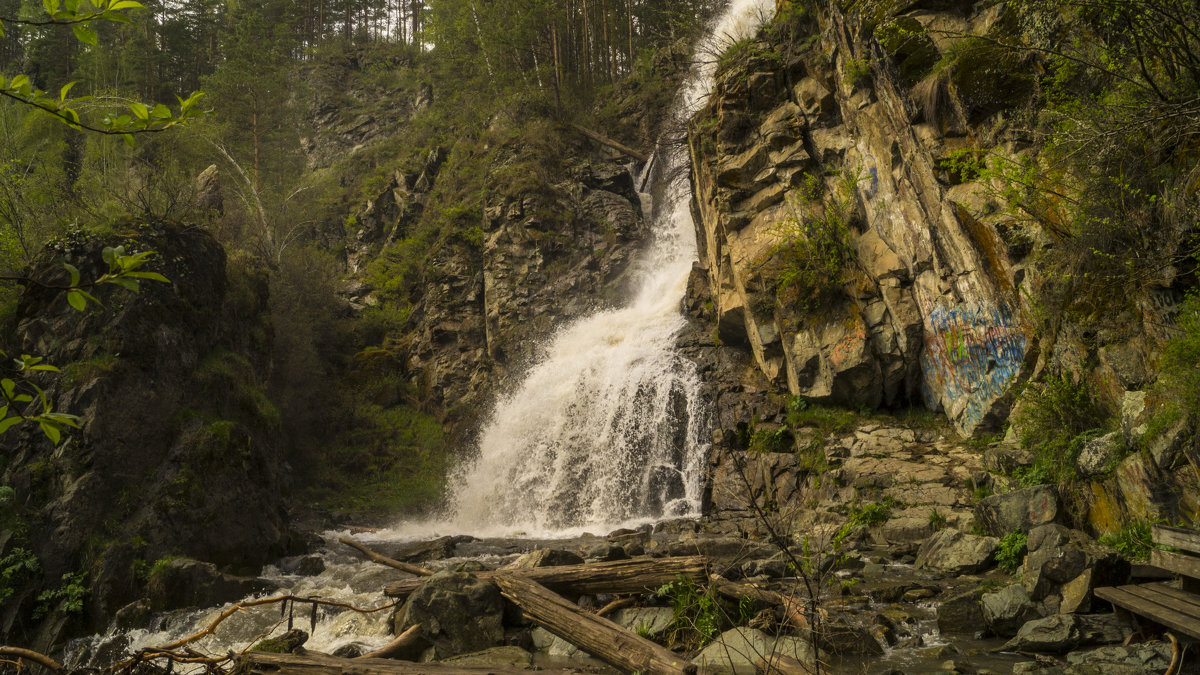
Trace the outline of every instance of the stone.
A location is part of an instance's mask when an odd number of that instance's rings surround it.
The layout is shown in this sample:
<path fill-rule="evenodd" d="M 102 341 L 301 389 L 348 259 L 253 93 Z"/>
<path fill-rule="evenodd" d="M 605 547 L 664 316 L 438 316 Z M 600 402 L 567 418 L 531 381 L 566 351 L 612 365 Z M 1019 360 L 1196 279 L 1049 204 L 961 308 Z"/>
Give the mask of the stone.
<path fill-rule="evenodd" d="M 508 565 L 505 569 L 531 569 L 542 567 L 582 564 L 585 560 L 574 552 L 556 549 L 538 549 L 522 555 Z"/>
<path fill-rule="evenodd" d="M 1051 652 L 1058 653 L 1069 651 L 1079 646 L 1110 643 L 1119 643 L 1130 635 L 1131 629 L 1111 614 L 1094 615 L 1057 614 L 1043 618 L 1030 621 L 1021 627 L 1017 634 L 1003 646 L 1006 650 L 1019 651 Z"/>
<path fill-rule="evenodd" d="M 994 473 L 1006 475 L 1012 474 L 1018 468 L 1027 467 L 1033 465 L 1033 458 L 1032 454 L 1012 443 L 1005 442 L 988 447 L 983 454 L 983 463 L 985 468 Z"/>
<path fill-rule="evenodd" d="M 498 588 L 469 574 L 456 572 L 439 572 L 431 577 L 408 599 L 403 611 L 398 614 L 397 635 L 416 623 L 422 624 L 422 633 L 432 645 L 438 658 L 443 659 L 455 655 L 481 651 L 501 644 L 503 640 L 503 600 Z"/>
<path fill-rule="evenodd" d="M 1138 444 L 1145 432 L 1147 391 L 1125 391 L 1122 397 L 1120 414 L 1121 418 L 1121 432 L 1127 446 L 1132 447 Z"/>
<path fill-rule="evenodd" d="M 759 658 L 770 653 L 771 639 L 764 633 L 756 629 L 742 627 L 724 632 L 692 659 L 692 663 L 699 667 L 702 672 L 718 675 L 755 675 L 757 671 L 755 661 Z"/>
<path fill-rule="evenodd" d="M 1173 469 L 1177 464 L 1184 445 L 1192 440 L 1192 427 L 1189 419 L 1185 417 L 1171 424 L 1154 436 L 1146 439 L 1146 448 L 1157 467 L 1163 470 Z"/>
<path fill-rule="evenodd" d="M 969 574 L 981 571 L 988 567 L 998 543 L 998 539 L 991 537 L 983 537 L 963 533 L 953 528 L 945 528 L 937 532 L 922 545 L 917 554 L 916 567 L 920 569 L 931 569 L 951 575 Z"/>
<path fill-rule="evenodd" d="M 1006 637 L 1014 636 L 1027 622 L 1038 617 L 1036 608 L 1021 584 L 1013 584 L 997 592 L 985 594 L 979 599 L 984 620 L 994 634 Z"/>
<path fill-rule="evenodd" d="M 844 617 L 838 616 L 823 622 L 820 638 L 821 648 L 833 654 L 840 655 L 855 655 L 878 656 L 884 654 L 884 649 L 866 627 L 853 623 Z"/>
<path fill-rule="evenodd" d="M 472 653 L 458 655 L 442 660 L 443 663 L 450 664 L 464 668 L 514 668 L 518 669 L 529 668 L 533 667 L 533 655 L 524 649 L 516 646 L 500 646 Z"/>
<path fill-rule="evenodd" d="M 1063 585 L 1077 580 L 1084 572 L 1090 570 L 1087 590 L 1073 589 L 1082 603 L 1088 598 L 1092 587 L 1125 584 L 1130 570 L 1129 563 L 1113 550 L 1100 544 L 1083 532 L 1055 524 L 1034 528 L 1027 537 L 1027 553 L 1021 568 L 1022 583 L 1030 596 L 1035 601 L 1060 592 Z"/>
<path fill-rule="evenodd" d="M 653 639 L 674 627 L 675 623 L 674 611 L 667 607 L 643 607 L 637 608 L 622 609 L 612 615 L 613 622 L 642 636 Z"/>
<path fill-rule="evenodd" d="M 1078 612 L 1085 613 L 1090 610 L 1093 586 L 1092 581 L 1093 569 L 1087 568 L 1079 576 L 1061 586 L 1061 599 L 1058 612 L 1065 614 L 1069 614 Z"/>
<path fill-rule="evenodd" d="M 272 653 L 288 654 L 292 653 L 308 641 L 309 637 L 307 632 L 297 629 L 292 629 L 279 636 L 262 640 L 253 646 L 251 650 Z"/>
<path fill-rule="evenodd" d="M 531 639 L 535 648 L 553 657 L 584 659 L 590 658 L 589 654 L 581 650 L 576 646 L 540 627 L 536 627 L 531 633 Z"/>
<path fill-rule="evenodd" d="M 979 595 L 976 591 L 972 590 L 956 594 L 937 605 L 937 624 L 940 632 L 944 634 L 972 634 L 979 631 L 984 624 L 984 618 Z"/>
<path fill-rule="evenodd" d="M 1171 662 L 1171 647 L 1167 642 L 1159 640 L 1130 645 L 1110 645 L 1086 650 L 1072 651 L 1064 657 L 1065 661 L 1072 666 L 1084 666 L 1094 668 L 1096 672 L 1106 675 L 1142 675 L 1146 673 L 1164 673 Z"/>
<path fill-rule="evenodd" d="M 1015 530 L 1027 532 L 1038 526 L 1053 522 L 1059 518 L 1060 512 L 1057 488 L 1043 485 L 1013 491 L 984 498 L 975 506 L 975 515 L 977 520 L 990 535 L 1003 536 Z"/>
<path fill-rule="evenodd" d="M 1115 461 L 1119 458 L 1123 443 L 1120 432 L 1112 432 L 1089 440 L 1081 450 L 1076 462 L 1076 470 L 1081 477 L 1086 478 L 1102 474 L 1114 467 Z"/>
<path fill-rule="evenodd" d="M 256 578 L 234 576 L 222 572 L 213 564 L 185 558 L 177 558 L 162 566 L 156 566 L 148 579 L 146 592 L 152 608 L 157 611 L 190 607 L 209 607 L 239 600 L 251 595 L 273 590 L 275 586 Z"/>

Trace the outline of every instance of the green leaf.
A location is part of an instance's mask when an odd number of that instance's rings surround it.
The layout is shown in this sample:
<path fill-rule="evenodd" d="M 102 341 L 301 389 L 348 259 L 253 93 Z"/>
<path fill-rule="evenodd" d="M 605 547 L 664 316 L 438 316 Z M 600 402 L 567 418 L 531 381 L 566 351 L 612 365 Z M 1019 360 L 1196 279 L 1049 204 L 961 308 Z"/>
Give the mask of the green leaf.
<path fill-rule="evenodd" d="M 135 143 L 135 140 L 132 134 L 127 133 L 122 135 L 122 139 L 128 147 L 134 147 Z"/>
<path fill-rule="evenodd" d="M 80 285 L 81 275 L 78 269 L 74 266 L 68 263 L 63 263 L 63 267 L 69 272 L 71 279 L 70 286 L 74 287 Z"/>
<path fill-rule="evenodd" d="M 71 307 L 72 307 L 78 311 L 84 311 L 86 308 L 86 300 L 82 292 L 76 290 L 68 292 L 68 301 Z"/>
<path fill-rule="evenodd" d="M 156 104 L 151 112 L 151 116 L 157 119 L 169 119 L 173 116 L 170 110 L 165 104 Z"/>
<path fill-rule="evenodd" d="M 69 82 L 60 89 L 60 101 L 65 102 L 67 95 L 70 91 L 78 82 L 73 81 Z"/>
<path fill-rule="evenodd" d="M 111 11 L 136 8 L 144 8 L 143 4 L 134 0 L 111 0 L 107 9 Z"/>
<path fill-rule="evenodd" d="M 139 284 L 136 280 L 122 277 L 115 277 L 107 282 L 110 283 L 115 284 L 127 290 L 135 292 L 139 290 Z"/>
<path fill-rule="evenodd" d="M 43 432 L 53 443 L 57 445 L 61 439 L 61 431 L 50 422 L 39 420 L 39 424 Z"/>
<path fill-rule="evenodd" d="M 16 416 L 0 420 L 0 434 L 2 434 L 23 421 L 25 420 L 22 417 Z"/>
<path fill-rule="evenodd" d="M 2 391 L 6 398 L 11 399 L 14 397 L 15 387 L 16 386 L 14 381 L 5 377 L 4 379 L 0 380 L 0 391 Z"/>
<path fill-rule="evenodd" d="M 171 283 L 169 279 L 161 274 L 154 272 L 129 272 L 125 276 L 167 283 Z"/>
<path fill-rule="evenodd" d="M 60 6 L 60 0 L 43 0 L 43 5 L 47 13 L 51 15 L 55 14 L 59 10 Z"/>
<path fill-rule="evenodd" d="M 104 247 L 102 250 L 102 260 L 111 268 L 115 267 L 117 252 L 113 247 Z"/>
<path fill-rule="evenodd" d="M 33 401 L 33 396 L 26 394 L 21 394 L 12 397 L 12 401 L 19 403 L 27 403 Z"/>
<path fill-rule="evenodd" d="M 29 370 L 37 371 L 60 372 L 60 369 L 55 366 L 47 364 L 39 364 L 41 365 L 31 366 Z"/>
<path fill-rule="evenodd" d="M 86 23 L 77 23 L 72 25 L 72 29 L 77 39 L 86 44 L 94 46 L 98 45 L 98 37 L 95 31 Z"/>
<path fill-rule="evenodd" d="M 138 102 L 130 105 L 131 110 L 137 118 L 143 121 L 149 121 L 149 110 L 145 104 Z"/>
<path fill-rule="evenodd" d="M 19 74 L 12 78 L 8 86 L 9 89 L 19 89 L 29 84 L 29 79 L 27 75 Z"/>

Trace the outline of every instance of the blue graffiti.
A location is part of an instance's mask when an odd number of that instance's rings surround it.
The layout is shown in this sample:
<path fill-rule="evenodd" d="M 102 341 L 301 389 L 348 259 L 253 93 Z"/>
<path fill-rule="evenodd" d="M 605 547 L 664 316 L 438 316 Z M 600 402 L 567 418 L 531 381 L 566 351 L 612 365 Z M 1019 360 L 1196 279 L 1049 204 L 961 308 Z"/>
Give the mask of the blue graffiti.
<path fill-rule="evenodd" d="M 923 393 L 927 406 L 934 410 L 956 403 L 963 406 L 961 418 L 965 425 L 973 425 L 981 420 L 994 400 L 1003 394 L 1009 384 L 1019 372 L 1028 348 L 1028 338 L 1013 319 L 1011 311 L 1006 307 L 975 305 L 961 305 L 954 307 L 935 307 L 927 314 L 928 330 L 921 361 L 924 373 Z"/>

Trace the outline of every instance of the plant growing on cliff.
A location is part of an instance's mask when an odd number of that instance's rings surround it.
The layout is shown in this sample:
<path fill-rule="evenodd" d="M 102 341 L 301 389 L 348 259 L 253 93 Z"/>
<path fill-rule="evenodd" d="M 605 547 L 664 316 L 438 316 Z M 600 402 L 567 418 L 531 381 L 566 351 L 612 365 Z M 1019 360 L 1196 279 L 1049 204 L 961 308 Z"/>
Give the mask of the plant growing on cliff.
<path fill-rule="evenodd" d="M 1108 417 L 1082 381 L 1074 382 L 1066 376 L 1051 376 L 1038 383 L 1031 384 L 1025 391 L 1012 419 L 1020 444 L 1034 454 L 1033 470 L 1045 479 L 1036 482 L 1066 482 L 1075 478 L 1075 462 L 1084 443 L 1108 423 Z M 1027 484 L 1031 483 L 1028 474 L 1020 482 Z"/>
<path fill-rule="evenodd" d="M 995 558 L 998 568 L 1011 575 L 1019 570 L 1027 551 L 1027 534 L 1018 530 L 1014 530 L 1001 538 L 996 549 Z"/>
<path fill-rule="evenodd" d="M 82 612 L 84 601 L 89 594 L 89 590 L 86 584 L 86 573 L 82 572 L 62 574 L 60 585 L 56 588 L 44 591 L 37 596 L 38 605 L 33 614 L 33 618 L 37 619 L 52 612 L 64 612 L 70 614 L 78 614 Z"/>
<path fill-rule="evenodd" d="M 1099 542 L 1112 548 L 1130 560 L 1139 561 L 1145 561 L 1149 559 L 1150 552 L 1154 545 L 1152 539 L 1151 522 L 1146 520 L 1137 520 L 1124 525 L 1117 531 L 1103 535 L 1099 538 Z"/>
<path fill-rule="evenodd" d="M 849 222 L 855 181 L 848 173 L 843 176 L 840 194 L 828 195 L 814 207 L 812 203 L 799 204 L 795 199 L 789 199 L 788 203 L 792 216 L 780 223 L 776 235 L 779 240 L 762 266 L 768 277 L 773 279 L 775 293 L 782 304 L 793 306 L 805 313 L 816 311 L 829 304 L 841 290 L 854 255 L 850 240 Z"/>

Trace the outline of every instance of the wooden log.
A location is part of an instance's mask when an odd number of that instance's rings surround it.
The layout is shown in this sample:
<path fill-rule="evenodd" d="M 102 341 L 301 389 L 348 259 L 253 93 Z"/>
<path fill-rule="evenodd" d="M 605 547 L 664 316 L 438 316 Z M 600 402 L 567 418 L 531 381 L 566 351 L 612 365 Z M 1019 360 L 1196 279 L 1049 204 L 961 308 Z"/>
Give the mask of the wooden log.
<path fill-rule="evenodd" d="M 798 598 L 788 596 L 752 585 L 733 582 L 729 581 L 718 575 L 714 575 L 711 580 L 715 591 L 719 594 L 732 600 L 739 601 L 745 596 L 759 602 L 782 607 L 787 618 L 794 628 L 801 631 L 809 629 L 809 623 L 804 614 L 803 602 Z"/>
<path fill-rule="evenodd" d="M 5 646 L 0 646 L 0 656 L 7 656 L 27 660 L 40 665 L 52 671 L 57 672 L 63 671 L 63 666 L 49 656 L 30 650 L 22 648 Z"/>
<path fill-rule="evenodd" d="M 675 580 L 681 575 L 700 585 L 707 581 L 707 563 L 702 556 L 653 559 L 639 559 L 536 568 L 524 570 L 499 570 L 478 572 L 474 575 L 483 580 L 492 580 L 498 575 L 517 575 L 530 579 L 559 593 L 582 594 L 606 593 L 615 595 L 651 592 Z M 425 579 L 406 579 L 385 587 L 386 595 L 404 599 L 424 583 Z"/>
<path fill-rule="evenodd" d="M 590 129 L 574 123 L 570 123 L 569 126 L 585 136 L 601 144 L 611 148 L 641 162 L 645 162 L 649 160 L 648 154 L 629 147 Z"/>
<path fill-rule="evenodd" d="M 355 658 L 359 659 L 380 658 L 391 658 L 406 650 L 411 648 L 421 642 L 421 624 L 415 624 L 406 630 L 390 643 L 381 648 L 362 655 Z"/>
<path fill-rule="evenodd" d="M 239 657 L 232 675 L 480 675 L 491 673 L 502 675 L 517 673 L 528 675 L 530 671 L 512 666 L 472 668 L 438 663 L 417 663 L 390 659 L 370 658 L 345 659 L 312 652 L 300 654 L 278 654 L 262 652 L 247 652 Z M 572 671 L 551 669 L 543 671 L 547 673 Z"/>
<path fill-rule="evenodd" d="M 364 556 L 373 561 L 405 572 L 419 576 L 432 576 L 434 572 L 418 566 L 391 559 L 376 552 L 348 537 L 341 537 L 338 541 L 361 552 Z"/>
<path fill-rule="evenodd" d="M 696 666 L 680 656 L 605 619 L 582 609 L 529 578 L 517 576 L 497 575 L 493 580 L 505 596 L 515 604 L 532 620 L 561 638 L 622 671 L 670 675 L 696 673 Z"/>

